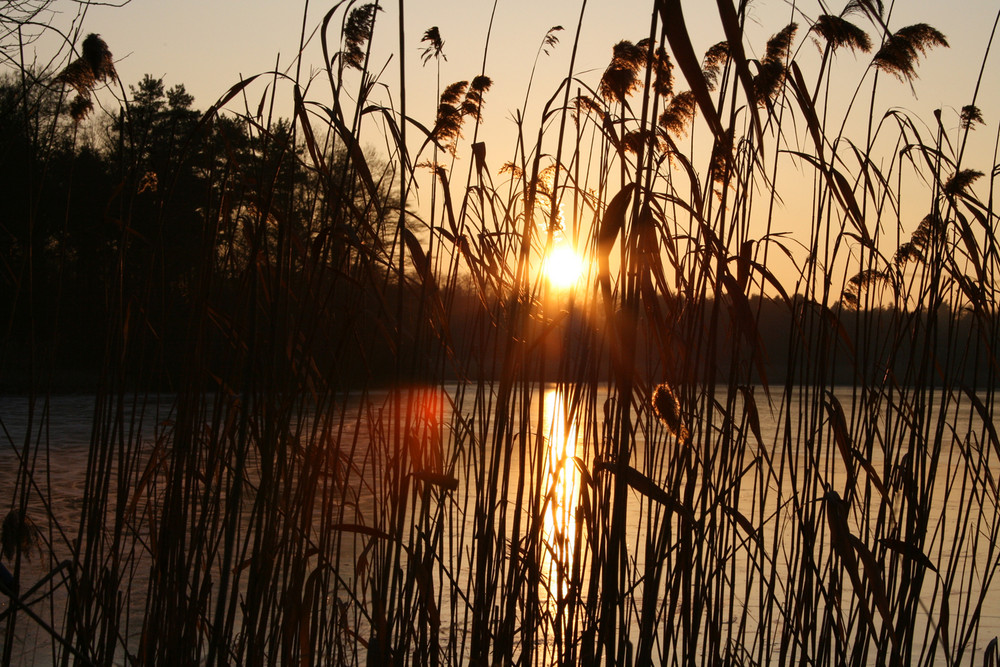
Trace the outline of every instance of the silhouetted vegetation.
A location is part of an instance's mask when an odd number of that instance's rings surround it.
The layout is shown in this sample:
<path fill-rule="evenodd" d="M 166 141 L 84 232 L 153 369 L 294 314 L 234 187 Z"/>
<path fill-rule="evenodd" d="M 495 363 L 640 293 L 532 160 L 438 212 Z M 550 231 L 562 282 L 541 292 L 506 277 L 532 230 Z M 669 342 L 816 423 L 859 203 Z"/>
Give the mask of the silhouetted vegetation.
<path fill-rule="evenodd" d="M 971 133 L 987 131 L 975 96 L 937 114 L 930 133 L 902 111 L 876 109 L 877 87 L 913 79 L 919 60 L 946 46 L 946 37 L 926 24 L 896 27 L 878 2 L 849 2 L 843 12 L 780 26 L 764 44 L 744 44 L 745 5 L 717 4 L 724 39 L 699 55 L 686 32 L 679 0 L 656 0 L 649 35 L 608 43 L 609 66 L 598 74 L 578 75 L 576 62 L 533 119 L 523 106 L 513 147 L 486 147 L 478 133 L 493 81 L 485 70 L 441 86 L 433 119 L 408 116 L 405 75 L 392 104 L 378 99 L 367 51 L 380 19 L 377 5 L 336 5 L 318 28 L 324 75 L 309 82 L 274 74 L 242 80 L 203 113 L 183 88 L 146 76 L 111 115 L 100 116 L 84 103 L 108 70 L 109 49 L 93 41 L 69 74 L 8 79 L 0 87 L 1 305 L 5 319 L 0 385 L 30 394 L 27 434 L 21 443 L 6 435 L 18 467 L 11 505 L 12 581 L 21 574 L 25 526 L 45 524 L 40 586 L 63 599 L 41 614 L 30 596 L 12 590 L 4 655 L 9 663 L 18 622 L 41 624 L 58 659 L 86 664 L 953 664 L 997 658 L 987 611 L 1000 561 L 995 413 L 999 330 L 994 165 L 975 170 L 964 155 Z M 52 512 L 46 403 L 53 390 L 70 386 L 95 392 L 93 427 L 78 515 Z M 842 118 L 830 111 L 832 63 L 846 50 L 869 63 Z M 559 244 L 587 257 L 585 274 L 567 290 L 550 283 L 539 267 Z M 789 231 L 776 211 L 788 187 L 805 190 L 807 214 Z M 904 219 L 903 172 L 922 178 L 920 215 Z M 441 64 L 446 36 L 434 27 L 423 34 L 423 64 Z M 558 25 L 539 37 L 538 59 L 569 42 Z M 286 87 L 294 109 L 290 119 L 266 111 Z M 399 33 L 398 59 L 417 52 L 416 37 Z M 805 38 L 820 46 L 812 61 L 796 48 Z M 806 172 L 810 187 L 788 186 L 791 171 Z M 365 150 L 373 135 L 386 152 Z"/>

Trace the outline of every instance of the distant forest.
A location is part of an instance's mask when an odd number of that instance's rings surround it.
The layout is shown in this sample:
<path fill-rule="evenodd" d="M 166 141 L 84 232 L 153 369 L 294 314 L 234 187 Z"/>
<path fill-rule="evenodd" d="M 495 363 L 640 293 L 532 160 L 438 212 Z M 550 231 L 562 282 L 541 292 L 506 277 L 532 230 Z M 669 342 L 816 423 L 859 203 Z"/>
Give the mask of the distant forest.
<path fill-rule="evenodd" d="M 309 226 L 322 213 L 309 193 L 311 175 L 295 168 L 304 146 L 292 139 L 292 124 L 284 120 L 262 127 L 251 120 L 217 115 L 204 118 L 182 84 L 167 89 L 162 80 L 149 76 L 130 88 L 128 108 L 114 116 L 95 114 L 85 120 L 59 90 L 10 78 L 0 82 L 0 194 L 5 202 L 0 214 L 0 303 L 5 323 L 0 360 L 0 386 L 8 390 L 23 389 L 29 381 L 50 381 L 65 389 L 91 388 L 112 354 L 135 355 L 115 368 L 127 368 L 148 381 L 153 368 L 164 388 L 171 387 L 171 372 L 190 352 L 192 316 L 197 308 L 213 317 L 224 339 L 228 286 L 239 281 L 250 260 L 251 246 L 258 243 L 257 261 L 267 262 L 278 239 L 251 239 L 249 229 L 261 215 L 286 217 L 304 243 L 319 232 Z M 125 331 L 145 343 L 139 347 L 109 337 L 125 323 Z"/>
<path fill-rule="evenodd" d="M 128 109 L 115 115 L 95 114 L 83 121 L 59 91 L 10 77 L 0 82 L 0 301 L 4 325 L 0 355 L 0 391 L 18 392 L 40 384 L 58 391 L 90 391 L 107 371 L 160 390 L 177 390 L 178 371 L 188 358 L 208 358 L 223 366 L 233 345 L 231 319 L 247 311 L 236 300 L 250 263 L 267 264 L 279 282 L 299 279 L 297 263 L 280 259 L 337 263 L 324 237 L 331 235 L 389 244 L 400 213 L 388 175 L 373 174 L 381 200 L 375 202 L 351 181 L 316 188 L 317 173 L 349 173 L 337 168 L 314 172 L 304 167 L 308 146 L 287 120 L 263 124 L 250 112 L 241 117 L 200 113 L 182 84 L 167 88 L 162 80 L 148 76 L 130 88 Z M 790 301 L 755 298 L 750 301 L 760 341 L 733 338 L 733 304 L 712 299 L 692 308 L 681 292 L 658 299 L 663 311 L 642 316 L 662 319 L 663 326 L 642 328 L 649 340 L 639 341 L 636 364 L 650 383 L 667 374 L 676 381 L 728 380 L 734 377 L 770 384 L 808 380 L 786 376 L 789 366 L 836 383 L 895 381 L 904 385 L 918 358 L 938 377 L 979 384 L 994 360 L 995 342 L 975 338 L 971 311 L 943 336 L 924 336 L 937 320 L 952 318 L 945 303 L 930 312 L 860 311 L 839 305 L 832 309 L 795 297 Z M 308 358 L 315 374 L 337 374 L 340 386 L 409 378 L 493 377 L 509 309 L 538 295 L 483 294 L 464 274 L 448 276 L 447 304 L 403 295 L 381 253 L 371 252 L 370 265 L 356 284 L 333 272 L 329 284 L 312 284 L 295 291 L 312 298 L 268 310 L 268 294 L 259 294 L 258 328 L 291 323 L 302 331 L 295 351 L 262 361 L 277 375 Z M 601 322 L 588 321 L 565 298 L 526 344 L 539 352 L 524 377 L 606 379 L 609 361 L 599 359 Z M 695 340 L 714 335 L 717 350 L 762 349 L 747 369 L 746 354 L 702 361 L 698 377 L 678 378 L 683 340 Z M 320 227 L 324 206 L 343 206 L 316 196 L 317 191 L 339 192 L 366 229 Z M 289 235 L 254 239 L 260 216 L 282 217 Z M 789 358 L 820 348 L 829 354 L 791 365 Z M 496 335 L 484 336 L 471 322 L 490 317 Z M 227 373 L 208 364 L 202 381 L 208 386 Z M 397 344 L 396 325 L 414 350 L 384 351 Z M 344 148 L 326 146 L 330 161 L 346 160 Z M 415 275 L 408 290 L 428 290 Z M 699 308 L 718 311 L 718 319 L 694 312 Z M 714 331 L 693 331 L 705 322 L 713 322 Z M 920 349 L 925 340 L 937 340 L 935 350 Z M 428 303 L 442 306 L 437 314 L 425 312 Z M 298 246 L 293 254 L 281 249 L 283 242 Z M 323 248 L 324 257 L 311 254 L 311 244 Z M 687 327 L 682 336 L 671 336 L 672 327 Z M 856 378 L 857 368 L 867 369 L 867 378 Z M 879 332 L 897 332 L 892 340 Z"/>

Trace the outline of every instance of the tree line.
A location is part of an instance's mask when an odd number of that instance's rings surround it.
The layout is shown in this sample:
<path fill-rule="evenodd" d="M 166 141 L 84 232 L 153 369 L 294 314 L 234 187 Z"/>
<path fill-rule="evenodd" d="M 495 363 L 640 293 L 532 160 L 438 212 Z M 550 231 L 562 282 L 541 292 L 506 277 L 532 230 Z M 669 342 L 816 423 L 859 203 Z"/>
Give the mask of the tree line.
<path fill-rule="evenodd" d="M 298 244 L 330 233 L 328 208 L 339 204 L 318 198 L 320 173 L 302 168 L 303 143 L 290 120 L 201 113 L 182 83 L 168 88 L 162 79 L 148 75 L 129 88 L 128 99 L 117 113 L 81 114 L 68 86 L 47 84 L 27 76 L 8 76 L 0 82 L 0 260 L 0 307 L 5 325 L 0 366 L 0 384 L 10 388 L 54 374 L 58 383 L 70 386 L 93 379 L 113 352 L 111 339 L 130 327 L 141 327 L 151 347 L 138 353 L 134 368 L 152 365 L 166 369 L 183 358 L 194 306 L 200 291 L 212 290 L 214 304 L 226 304 L 227 282 L 238 282 L 251 262 L 278 263 L 279 245 L 294 237 Z M 339 189 L 348 193 L 355 220 L 359 214 L 382 233 L 384 209 L 393 202 L 392 188 L 383 180 L 377 202 L 350 183 Z M 329 162 L 341 165 L 333 173 L 349 172 L 345 150 L 331 142 L 326 148 Z"/>
<path fill-rule="evenodd" d="M 433 295 L 418 269 L 401 281 L 397 261 L 399 205 L 394 189 L 395 173 L 376 157 L 364 156 L 364 179 L 376 188 L 364 187 L 355 155 L 335 140 L 303 139 L 292 120 L 200 112 L 181 83 L 168 88 L 162 79 L 148 75 L 128 89 L 127 101 L 117 113 L 80 115 L 65 87 L 35 84 L 26 76 L 0 80 L 0 310 L 5 324 L 0 355 L 0 389 L 16 392 L 42 380 L 62 389 L 90 389 L 101 373 L 113 372 L 148 385 L 176 389 L 180 369 L 203 363 L 201 382 L 232 376 L 231 369 L 213 368 L 249 345 L 247 331 L 283 332 L 266 362 L 268 373 L 300 373 L 303 358 L 322 375 L 334 374 L 345 384 L 423 376 L 443 377 L 488 376 L 498 372 L 508 334 L 521 341 L 523 332 L 508 332 L 505 316 L 513 302 L 532 295 L 480 294 L 461 275 L 445 276 L 447 291 Z M 831 381 L 853 383 L 859 361 L 875 375 L 894 372 L 915 352 L 905 339 L 883 347 L 858 326 L 895 328 L 897 315 L 889 311 L 862 324 L 855 310 L 837 308 L 835 312 L 797 298 L 791 303 L 757 298 L 753 303 L 766 352 L 748 374 L 758 381 L 775 383 L 786 378 L 790 360 L 822 336 L 829 339 Z M 604 377 L 599 340 L 603 323 L 598 309 L 552 317 L 527 344 L 542 357 L 537 367 L 523 369 L 524 376 Z M 672 351 L 659 351 L 653 339 L 644 343 L 637 362 L 654 377 L 670 367 Z M 696 321 L 713 302 L 683 305 L 681 296 L 664 299 L 664 308 Z M 720 339 L 714 374 L 723 382 L 733 371 L 725 356 L 732 345 Z M 918 312 L 906 327 L 915 342 L 930 321 Z M 248 271 L 265 277 L 259 289 L 247 290 Z M 951 373 L 971 373 L 977 363 L 955 363 Z M 982 355 L 975 344 L 965 349 L 974 359 Z M 862 350 L 851 340 L 873 340 Z"/>

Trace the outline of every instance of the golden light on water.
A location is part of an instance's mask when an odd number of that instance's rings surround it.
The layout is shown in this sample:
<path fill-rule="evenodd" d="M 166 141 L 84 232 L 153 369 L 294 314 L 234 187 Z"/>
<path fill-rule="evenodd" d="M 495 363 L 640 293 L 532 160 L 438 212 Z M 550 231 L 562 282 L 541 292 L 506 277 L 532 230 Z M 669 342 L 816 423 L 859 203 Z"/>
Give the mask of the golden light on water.
<path fill-rule="evenodd" d="M 543 274 L 553 287 L 560 289 L 567 289 L 575 286 L 581 278 L 585 268 L 584 259 L 566 242 L 554 245 L 544 259 L 542 267 Z"/>
<path fill-rule="evenodd" d="M 543 558 L 545 572 L 548 578 L 548 593 L 555 599 L 565 596 L 568 590 L 567 578 L 572 568 L 575 549 L 575 515 L 580 493 L 581 476 L 572 458 L 579 456 L 576 419 L 567 419 L 565 393 L 558 389 L 549 389 L 544 394 L 544 412 L 546 421 L 547 445 L 546 467 L 549 496 L 549 501 L 545 509 L 543 535 L 547 547 Z"/>

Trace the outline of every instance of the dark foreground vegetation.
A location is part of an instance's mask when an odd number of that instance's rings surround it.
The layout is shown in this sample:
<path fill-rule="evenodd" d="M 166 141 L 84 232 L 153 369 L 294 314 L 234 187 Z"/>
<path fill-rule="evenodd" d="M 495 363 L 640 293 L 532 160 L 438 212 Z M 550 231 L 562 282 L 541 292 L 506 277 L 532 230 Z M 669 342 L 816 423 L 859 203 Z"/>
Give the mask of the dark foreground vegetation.
<path fill-rule="evenodd" d="M 516 146 L 487 146 L 478 135 L 491 84 L 488 70 L 443 87 L 435 119 L 408 117 L 405 78 L 392 107 L 375 97 L 367 50 L 379 14 L 375 5 L 337 4 L 318 28 L 326 70 L 312 84 L 270 73 L 239 82 L 204 113 L 183 89 L 149 77 L 128 87 L 117 80 L 108 46 L 92 36 L 59 72 L 11 71 L 0 83 L 0 305 L 3 315 L 0 388 L 30 396 L 27 433 L 3 432 L 13 473 L 2 537 L 9 603 L 2 614 L 6 665 L 26 624 L 42 626 L 53 660 L 68 664 L 997 664 L 993 582 L 1000 560 L 995 411 L 998 359 L 996 167 L 965 164 L 970 137 L 989 132 L 974 95 L 924 123 L 874 103 L 877 87 L 908 80 L 947 38 L 926 24 L 895 25 L 878 2 L 851 1 L 841 13 L 803 16 L 748 53 L 741 9 L 718 2 L 724 40 L 704 54 L 694 53 L 676 0 L 653 2 L 650 33 L 616 44 L 604 75 L 577 78 L 574 65 L 535 118 L 519 113 Z M 54 514 L 47 404 L 53 391 L 94 393 L 94 423 L 78 513 Z M 573 290 L 556 289 L 537 268 L 557 244 L 572 244 L 590 267 Z M 830 72 L 845 54 L 869 63 L 843 116 L 831 117 Z M 809 175 L 803 218 L 780 217 L 792 169 Z M 432 27 L 420 39 L 399 34 L 400 55 L 421 47 L 426 68 L 442 58 L 442 36 Z M 555 386 L 574 442 L 562 454 L 542 397 Z M 540 49 L 578 49 L 573 33 L 556 28 L 539 37 Z M 162 393 L 173 408 L 151 438 L 143 425 Z M 38 569 L 52 597 L 36 605 L 23 575 Z M 286 94 L 294 107 L 288 120 L 269 111 Z M 108 86 L 126 100 L 95 111 Z"/>

